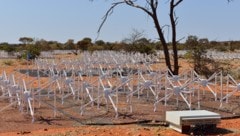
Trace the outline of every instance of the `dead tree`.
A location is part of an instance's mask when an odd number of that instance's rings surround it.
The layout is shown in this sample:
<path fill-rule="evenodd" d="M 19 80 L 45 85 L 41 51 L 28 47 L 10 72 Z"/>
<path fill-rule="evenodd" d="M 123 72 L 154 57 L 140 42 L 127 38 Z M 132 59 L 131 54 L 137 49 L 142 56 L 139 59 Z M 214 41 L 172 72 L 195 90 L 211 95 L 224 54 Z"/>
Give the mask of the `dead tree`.
<path fill-rule="evenodd" d="M 159 2 L 158 4 L 158 1 L 160 0 L 145 0 L 145 5 L 143 6 L 138 4 L 139 1 L 143 1 L 141 0 L 118 0 L 117 2 L 113 2 L 112 5 L 107 11 L 103 18 L 103 20 L 98 30 L 98 32 L 99 32 L 109 16 L 113 11 L 113 9 L 120 5 L 122 5 L 124 4 L 134 8 L 139 9 L 149 15 L 152 20 L 153 20 L 156 30 L 158 34 L 159 39 L 163 47 L 164 54 L 165 58 L 165 61 L 166 65 L 171 72 L 176 75 L 178 75 L 179 70 L 178 55 L 177 44 L 178 42 L 176 38 L 177 33 L 176 29 L 177 23 L 177 19 L 178 19 L 175 13 L 175 10 L 178 5 L 184 1 L 182 0 L 170 0 L 166 1 L 169 3 L 169 18 L 171 23 L 170 28 L 171 26 L 171 35 L 172 39 L 171 40 L 171 44 L 173 48 L 173 61 L 171 61 L 171 57 L 169 51 L 169 43 L 166 42 L 166 40 L 163 29 L 165 25 L 160 24 L 160 20 L 159 20 L 157 12 Z M 229 2 L 233 0 L 227 0 Z M 95 0 L 90 0 L 93 1 Z"/>
<path fill-rule="evenodd" d="M 112 3 L 112 5 L 107 11 L 103 18 L 103 20 L 98 30 L 98 32 L 99 32 L 109 16 L 113 11 L 113 9 L 120 5 L 124 4 L 134 8 L 139 9 L 146 13 L 153 20 L 156 30 L 158 34 L 159 40 L 160 40 L 163 47 L 164 54 L 165 58 L 165 61 L 166 65 L 171 72 L 175 74 L 178 74 L 179 67 L 178 62 L 177 46 L 176 35 L 176 26 L 177 18 L 174 11 L 175 9 L 183 0 L 171 0 L 169 1 L 170 5 L 170 12 L 169 14 L 171 23 L 172 33 L 172 41 L 171 41 L 173 48 L 173 66 L 172 64 L 169 51 L 169 47 L 163 32 L 164 25 L 162 26 L 159 21 L 157 12 L 158 6 L 158 0 L 145 0 L 145 4 L 146 3 L 144 6 L 140 5 L 137 4 L 138 0 L 120 0 L 117 2 Z"/>

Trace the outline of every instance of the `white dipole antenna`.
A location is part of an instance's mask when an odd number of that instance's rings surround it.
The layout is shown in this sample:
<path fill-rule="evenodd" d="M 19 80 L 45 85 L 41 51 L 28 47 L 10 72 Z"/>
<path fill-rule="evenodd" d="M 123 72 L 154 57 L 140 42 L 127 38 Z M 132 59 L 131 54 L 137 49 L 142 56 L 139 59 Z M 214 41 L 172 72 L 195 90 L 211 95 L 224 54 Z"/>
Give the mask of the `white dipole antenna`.
<path fill-rule="evenodd" d="M 25 101 L 27 101 L 29 109 L 30 109 L 30 114 L 32 117 L 32 122 L 34 122 L 34 113 L 33 108 L 31 102 L 32 98 L 31 100 L 31 92 L 27 90 L 25 81 L 23 78 L 22 82 L 23 81 L 24 90 L 23 94 L 24 92 Z"/>

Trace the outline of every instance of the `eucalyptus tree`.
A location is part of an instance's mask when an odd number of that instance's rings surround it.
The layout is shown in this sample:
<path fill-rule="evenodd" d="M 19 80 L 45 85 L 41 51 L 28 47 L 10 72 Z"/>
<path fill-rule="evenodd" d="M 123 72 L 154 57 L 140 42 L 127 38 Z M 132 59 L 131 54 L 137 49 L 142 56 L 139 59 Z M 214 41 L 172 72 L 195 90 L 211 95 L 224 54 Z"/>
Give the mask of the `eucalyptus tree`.
<path fill-rule="evenodd" d="M 92 39 L 88 37 L 86 37 L 81 40 L 77 42 L 77 48 L 81 50 L 87 50 L 89 46 L 90 47 L 92 44 Z"/>
<path fill-rule="evenodd" d="M 19 40 L 21 42 L 24 44 L 30 44 L 35 40 L 33 38 L 29 37 L 20 37 Z"/>

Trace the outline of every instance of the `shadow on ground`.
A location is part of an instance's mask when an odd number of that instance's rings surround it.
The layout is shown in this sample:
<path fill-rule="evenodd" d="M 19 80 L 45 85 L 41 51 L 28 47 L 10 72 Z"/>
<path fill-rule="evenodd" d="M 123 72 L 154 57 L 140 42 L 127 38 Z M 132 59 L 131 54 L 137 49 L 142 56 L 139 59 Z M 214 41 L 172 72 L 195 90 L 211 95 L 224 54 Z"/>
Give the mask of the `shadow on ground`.
<path fill-rule="evenodd" d="M 188 134 L 191 135 L 224 135 L 234 133 L 233 131 L 223 128 L 211 128 L 199 127 L 196 127 L 192 128 Z"/>

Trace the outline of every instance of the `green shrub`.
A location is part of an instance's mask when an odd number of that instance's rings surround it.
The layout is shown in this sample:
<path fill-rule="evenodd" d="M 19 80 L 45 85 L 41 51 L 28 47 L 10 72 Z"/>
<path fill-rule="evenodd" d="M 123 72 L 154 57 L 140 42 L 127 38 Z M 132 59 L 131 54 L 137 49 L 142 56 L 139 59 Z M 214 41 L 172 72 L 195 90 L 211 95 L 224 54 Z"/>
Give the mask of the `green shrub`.
<path fill-rule="evenodd" d="M 93 46 L 88 47 L 88 51 L 92 52 L 102 50 L 105 48 L 102 46 L 95 45 Z"/>
<path fill-rule="evenodd" d="M 40 55 L 41 51 L 39 48 L 33 45 L 27 45 L 27 47 L 25 51 L 23 53 L 20 58 L 27 59 L 27 60 L 31 60 L 36 58 Z"/>
<path fill-rule="evenodd" d="M 240 68 L 236 68 L 238 69 L 234 69 L 229 72 L 230 75 L 236 80 L 240 80 Z"/>
<path fill-rule="evenodd" d="M 193 57 L 193 55 L 191 51 L 187 51 L 184 55 L 184 58 L 187 59 L 192 59 Z"/>
<path fill-rule="evenodd" d="M 11 66 L 15 63 L 11 60 L 6 60 L 2 62 L 4 63 L 2 64 L 9 66 Z"/>
<path fill-rule="evenodd" d="M 223 45 L 220 45 L 215 47 L 216 50 L 221 52 L 228 51 L 228 47 Z"/>
<path fill-rule="evenodd" d="M 18 61 L 20 65 L 28 65 L 28 61 L 25 59 L 19 59 Z"/>

